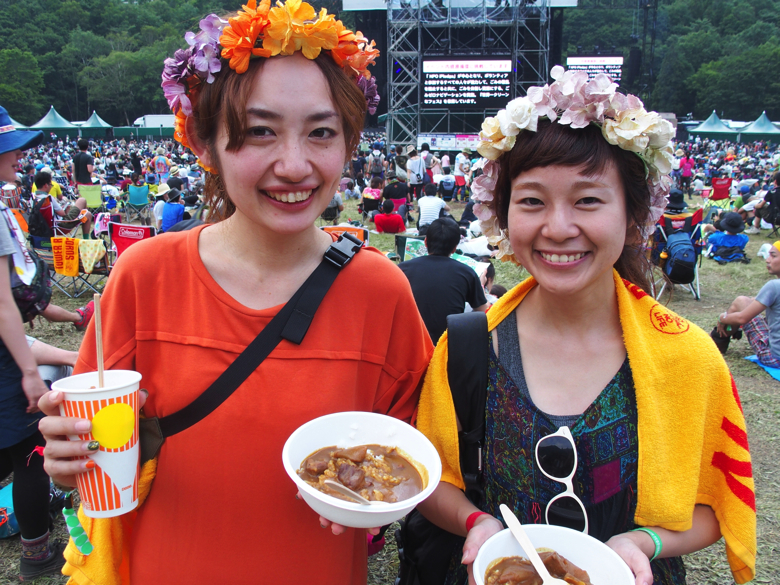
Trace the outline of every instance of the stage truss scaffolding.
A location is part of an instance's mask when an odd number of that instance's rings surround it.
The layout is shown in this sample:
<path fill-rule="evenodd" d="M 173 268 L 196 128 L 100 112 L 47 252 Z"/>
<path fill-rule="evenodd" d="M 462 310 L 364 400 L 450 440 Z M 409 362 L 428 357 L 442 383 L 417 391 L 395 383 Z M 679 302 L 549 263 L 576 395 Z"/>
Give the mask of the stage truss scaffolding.
<path fill-rule="evenodd" d="M 488 115 L 494 115 L 497 110 L 478 110 L 427 108 L 422 105 L 422 65 L 424 58 L 457 58 L 512 59 L 514 82 L 511 87 L 511 98 L 525 94 L 529 86 L 547 83 L 549 74 L 550 31 L 549 27 L 550 11 L 547 0 L 532 2 L 521 0 L 438 0 L 434 2 L 388 0 L 388 112 L 386 124 L 390 144 L 414 144 L 420 133 L 440 133 L 457 134 L 478 132 L 482 120 Z"/>

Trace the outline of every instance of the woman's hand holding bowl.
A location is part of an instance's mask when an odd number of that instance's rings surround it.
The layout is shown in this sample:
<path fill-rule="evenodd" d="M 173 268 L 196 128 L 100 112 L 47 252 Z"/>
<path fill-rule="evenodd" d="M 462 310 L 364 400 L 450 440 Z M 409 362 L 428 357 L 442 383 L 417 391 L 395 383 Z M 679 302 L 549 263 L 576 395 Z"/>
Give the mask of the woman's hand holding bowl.
<path fill-rule="evenodd" d="M 469 585 L 477 585 L 473 575 L 473 563 L 477 556 L 479 550 L 486 541 L 495 534 L 504 530 L 504 525 L 496 518 L 485 513 L 477 518 L 472 528 L 468 533 L 463 549 L 462 564 L 467 565 Z"/>

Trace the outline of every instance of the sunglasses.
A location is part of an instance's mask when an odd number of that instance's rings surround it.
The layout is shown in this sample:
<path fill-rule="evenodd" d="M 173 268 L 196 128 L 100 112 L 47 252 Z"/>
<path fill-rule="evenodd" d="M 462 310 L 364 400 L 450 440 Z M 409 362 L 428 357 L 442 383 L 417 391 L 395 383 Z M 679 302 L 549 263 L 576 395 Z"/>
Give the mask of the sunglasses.
<path fill-rule="evenodd" d="M 567 489 L 562 493 L 557 495 L 548 502 L 545 513 L 545 519 L 548 524 L 557 525 L 588 533 L 588 519 L 584 504 L 574 492 L 572 482 L 577 466 L 577 450 L 570 429 L 566 426 L 562 426 L 556 432 L 541 439 L 537 442 L 535 450 L 536 463 L 543 474 L 550 479 L 565 485 Z"/>

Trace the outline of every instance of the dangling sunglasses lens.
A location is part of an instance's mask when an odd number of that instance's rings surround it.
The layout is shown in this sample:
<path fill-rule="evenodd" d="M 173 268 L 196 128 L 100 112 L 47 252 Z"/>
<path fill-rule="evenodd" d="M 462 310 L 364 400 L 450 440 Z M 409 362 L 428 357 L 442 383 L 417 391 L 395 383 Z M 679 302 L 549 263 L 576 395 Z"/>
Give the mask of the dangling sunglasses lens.
<path fill-rule="evenodd" d="M 571 474 L 574 469 L 574 463 L 575 455 L 572 444 L 567 438 L 558 435 L 545 437 L 539 441 L 537 451 L 539 467 L 553 478 L 565 479 Z"/>
<path fill-rule="evenodd" d="M 574 498 L 566 496 L 552 501 L 547 508 L 547 519 L 549 524 L 566 527 L 578 531 L 584 531 L 586 526 L 583 508 Z"/>

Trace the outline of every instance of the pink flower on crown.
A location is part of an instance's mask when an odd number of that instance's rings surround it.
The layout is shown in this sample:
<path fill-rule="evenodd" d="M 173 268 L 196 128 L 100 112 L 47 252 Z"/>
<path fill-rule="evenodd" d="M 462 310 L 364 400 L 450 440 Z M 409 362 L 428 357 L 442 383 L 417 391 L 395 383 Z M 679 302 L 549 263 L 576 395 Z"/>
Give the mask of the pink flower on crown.
<path fill-rule="evenodd" d="M 537 113 L 539 117 L 547 117 L 552 123 L 556 120 L 558 116 L 556 109 L 557 105 L 551 94 L 550 85 L 545 85 L 544 87 L 534 86 L 529 88 L 527 96 L 530 101 L 535 105 Z"/>
<path fill-rule="evenodd" d="M 493 216 L 493 212 L 491 208 L 481 203 L 476 203 L 473 207 L 474 214 L 479 220 L 484 221 L 489 220 Z"/>
<path fill-rule="evenodd" d="M 550 87 L 551 95 L 557 105 L 558 110 L 566 110 L 580 95 L 583 87 L 588 81 L 588 74 L 584 71 L 566 71 L 560 66 L 554 66 L 551 72 L 551 77 L 556 80 Z"/>

